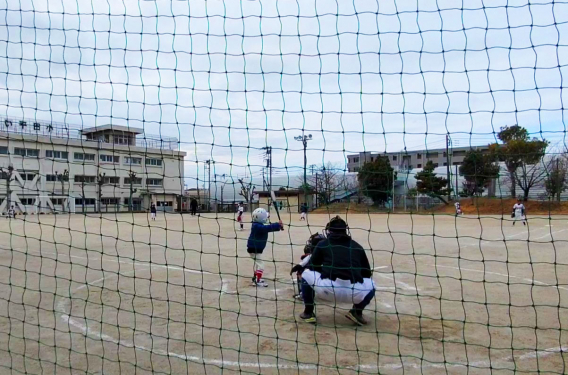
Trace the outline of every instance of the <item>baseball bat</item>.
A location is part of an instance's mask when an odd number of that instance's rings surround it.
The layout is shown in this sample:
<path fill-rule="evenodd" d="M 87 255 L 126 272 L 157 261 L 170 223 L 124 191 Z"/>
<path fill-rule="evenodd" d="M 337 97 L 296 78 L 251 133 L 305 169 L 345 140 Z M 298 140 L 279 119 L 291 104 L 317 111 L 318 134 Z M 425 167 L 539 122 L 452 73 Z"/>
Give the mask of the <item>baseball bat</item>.
<path fill-rule="evenodd" d="M 276 197 L 274 191 L 271 190 L 271 194 L 272 202 L 277 214 L 279 221 L 281 221 L 280 213 L 279 211 L 278 204 L 276 200 Z"/>

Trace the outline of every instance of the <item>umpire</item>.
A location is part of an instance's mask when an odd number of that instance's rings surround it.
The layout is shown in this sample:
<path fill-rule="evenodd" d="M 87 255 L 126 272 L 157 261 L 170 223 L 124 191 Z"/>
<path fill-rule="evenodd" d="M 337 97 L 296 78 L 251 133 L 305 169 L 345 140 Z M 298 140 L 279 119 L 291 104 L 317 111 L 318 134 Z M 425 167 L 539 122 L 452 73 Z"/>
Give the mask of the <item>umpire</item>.
<path fill-rule="evenodd" d="M 316 317 L 314 311 L 315 299 L 335 302 L 352 303 L 353 307 L 346 316 L 350 320 L 359 326 L 366 325 L 367 322 L 362 313 L 365 307 L 371 302 L 375 295 L 375 288 L 373 280 L 371 279 L 372 273 L 365 251 L 357 242 L 353 240 L 348 232 L 348 224 L 337 215 L 326 226 L 327 238 L 318 243 L 311 257 L 302 274 L 302 292 L 305 308 L 300 317 L 304 322 L 316 323 Z M 292 271 L 300 271 L 304 268 L 300 265 L 295 265 Z"/>

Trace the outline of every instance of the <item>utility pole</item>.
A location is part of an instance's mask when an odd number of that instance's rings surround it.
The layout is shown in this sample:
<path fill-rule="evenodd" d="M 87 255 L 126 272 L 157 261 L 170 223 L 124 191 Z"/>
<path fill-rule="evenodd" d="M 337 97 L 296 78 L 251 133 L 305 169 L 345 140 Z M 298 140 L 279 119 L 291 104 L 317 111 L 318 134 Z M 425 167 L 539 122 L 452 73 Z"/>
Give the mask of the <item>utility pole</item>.
<path fill-rule="evenodd" d="M 318 196 L 318 174 L 316 171 L 315 176 L 315 208 L 317 208 L 319 203 Z M 314 166 L 313 164 L 312 167 Z"/>
<path fill-rule="evenodd" d="M 563 178 L 560 173 L 559 163 L 559 159 L 557 156 L 556 161 L 556 176 L 557 182 L 556 180 L 557 196 L 557 202 L 560 202 L 561 200 L 561 190 L 560 185 L 562 181 Z"/>
<path fill-rule="evenodd" d="M 210 201 L 211 195 L 211 185 L 211 160 L 209 159 L 205 161 L 206 167 L 208 171 L 208 192 L 207 203 L 208 211 L 210 211 L 211 207 L 211 199 Z"/>
<path fill-rule="evenodd" d="M 308 141 L 312 140 L 312 134 L 304 135 L 304 131 L 302 129 L 302 135 L 300 136 L 296 136 L 293 138 L 297 141 L 298 141 L 302 142 L 303 146 L 304 154 L 304 181 L 303 185 L 304 193 L 304 202 L 306 205 L 308 204 L 307 199 L 308 194 L 307 185 L 307 145 Z"/>
<path fill-rule="evenodd" d="M 226 178 L 226 174 L 215 174 L 215 187 L 217 191 L 217 184 L 216 186 L 217 177 L 219 177 L 223 179 L 222 181 L 223 183 L 221 186 L 221 196 L 220 200 L 221 204 L 221 211 L 223 211 L 224 197 L 224 188 L 227 181 Z M 217 212 L 219 211 L 217 210 L 216 210 Z"/>
<path fill-rule="evenodd" d="M 449 134 L 446 134 L 446 157 L 447 177 L 447 188 L 448 192 L 447 193 L 449 202 L 451 199 L 451 192 L 452 186 L 451 181 L 450 166 L 450 162 L 449 145 L 451 141 Z"/>
<path fill-rule="evenodd" d="M 455 165 L 455 196 L 457 201 L 459 197 L 458 188 L 458 179 L 459 181 L 458 174 L 458 165 Z"/>
<path fill-rule="evenodd" d="M 266 146 L 261 149 L 266 150 L 265 156 L 267 161 L 267 165 L 266 165 L 268 177 L 268 189 L 272 191 L 272 147 L 270 146 Z M 264 181 L 264 176 L 263 179 Z"/>

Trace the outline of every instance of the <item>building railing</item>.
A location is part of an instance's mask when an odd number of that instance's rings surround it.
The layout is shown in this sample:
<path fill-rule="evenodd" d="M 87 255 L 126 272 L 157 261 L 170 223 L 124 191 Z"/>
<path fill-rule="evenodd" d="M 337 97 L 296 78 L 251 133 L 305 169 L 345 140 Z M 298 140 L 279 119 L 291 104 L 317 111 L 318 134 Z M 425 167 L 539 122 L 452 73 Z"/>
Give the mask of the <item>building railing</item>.
<path fill-rule="evenodd" d="M 57 122 L 49 122 L 26 118 L 12 118 L 0 116 L 0 132 L 4 132 L 22 135 L 42 136 L 65 139 L 75 139 L 87 142 L 113 144 L 109 142 L 105 142 L 101 140 L 87 140 L 81 132 L 82 128 L 70 126 L 68 124 Z M 178 139 L 174 137 L 165 137 L 156 135 L 140 134 L 140 138 L 136 138 L 135 143 L 136 147 L 159 149 L 174 150 L 178 149 Z"/>

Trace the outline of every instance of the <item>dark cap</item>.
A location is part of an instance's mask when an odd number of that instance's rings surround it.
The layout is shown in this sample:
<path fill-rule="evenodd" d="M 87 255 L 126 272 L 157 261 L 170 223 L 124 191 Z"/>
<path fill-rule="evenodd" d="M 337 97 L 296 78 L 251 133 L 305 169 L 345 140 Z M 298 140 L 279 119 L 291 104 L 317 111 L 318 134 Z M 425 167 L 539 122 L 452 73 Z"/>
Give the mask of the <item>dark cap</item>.
<path fill-rule="evenodd" d="M 348 227 L 347 223 L 341 218 L 338 215 L 330 220 L 326 226 L 326 230 L 332 233 L 344 233 L 347 231 Z"/>

